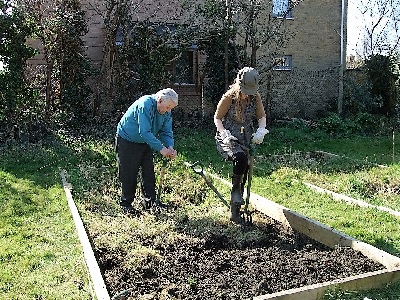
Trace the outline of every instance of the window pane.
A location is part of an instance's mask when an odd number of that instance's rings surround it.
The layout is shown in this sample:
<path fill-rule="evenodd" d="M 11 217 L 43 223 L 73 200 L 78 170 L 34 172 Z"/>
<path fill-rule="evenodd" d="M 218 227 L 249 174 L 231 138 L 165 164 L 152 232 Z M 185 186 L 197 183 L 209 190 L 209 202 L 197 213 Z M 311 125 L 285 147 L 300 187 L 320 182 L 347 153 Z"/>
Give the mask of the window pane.
<path fill-rule="evenodd" d="M 290 5 L 290 0 L 273 0 L 273 10 L 272 12 L 274 17 L 284 17 L 289 18 L 293 16 L 291 16 Z"/>
<path fill-rule="evenodd" d="M 277 57 L 274 60 L 274 65 L 273 69 L 276 70 L 291 70 L 292 68 L 292 56 L 290 55 L 283 55 L 285 56 Z"/>
<path fill-rule="evenodd" d="M 183 55 L 175 62 L 174 78 L 174 82 L 176 83 L 183 84 L 192 84 L 194 83 L 193 72 L 193 51 L 187 51 L 181 54 Z"/>

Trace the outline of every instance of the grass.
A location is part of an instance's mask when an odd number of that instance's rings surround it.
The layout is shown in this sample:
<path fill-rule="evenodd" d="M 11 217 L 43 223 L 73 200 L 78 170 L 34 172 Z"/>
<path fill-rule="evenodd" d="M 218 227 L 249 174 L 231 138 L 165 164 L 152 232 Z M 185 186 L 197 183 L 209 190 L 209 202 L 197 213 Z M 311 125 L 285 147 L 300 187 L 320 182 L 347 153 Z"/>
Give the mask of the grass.
<path fill-rule="evenodd" d="M 318 130 L 307 128 L 298 128 L 294 129 L 286 127 L 274 129 L 262 147 L 263 152 L 271 154 L 276 153 L 280 153 L 292 151 L 309 151 L 322 150 L 346 156 L 356 160 L 360 160 L 365 162 L 389 164 L 399 162 L 400 158 L 399 150 L 400 146 L 400 138 L 399 134 L 395 134 L 394 150 L 393 154 L 393 138 L 391 134 L 383 136 L 352 136 L 345 138 L 341 137 L 337 138 L 326 134 Z"/>
<path fill-rule="evenodd" d="M 180 220 L 190 220 L 190 228 L 185 229 L 195 236 L 205 232 L 238 230 L 227 225 L 227 209 L 205 185 L 201 178 L 185 167 L 184 162 L 200 161 L 205 169 L 229 179 L 231 168 L 230 164 L 222 160 L 216 150 L 213 133 L 202 131 L 193 134 L 184 130 L 176 130 L 176 145 L 179 157 L 167 167 L 163 201 L 174 203 L 182 207 L 177 214 L 160 220 L 148 215 L 127 220 L 120 212 L 116 202 L 119 196 L 119 184 L 117 179 L 111 132 L 103 132 L 93 136 L 81 134 L 79 138 L 61 133 L 49 143 L 35 146 L 17 146 L 4 150 L 0 156 L 0 235 L 0 299 L 91 299 L 91 289 L 80 246 L 62 187 L 59 173 L 62 168 L 66 169 L 74 189 L 73 196 L 92 238 L 97 250 L 115 248 L 129 254 L 126 267 L 131 268 L 147 255 L 157 255 L 154 246 L 144 245 L 136 241 L 150 238 L 157 244 L 168 240 L 185 238 L 176 227 Z M 326 195 L 317 194 L 303 185 L 305 181 L 356 197 L 373 204 L 384 205 L 398 210 L 399 206 L 400 160 L 400 140 L 396 137 L 394 154 L 391 137 L 353 137 L 349 139 L 335 138 L 314 130 L 275 128 L 266 138 L 262 146 L 258 147 L 252 187 L 252 191 L 312 218 L 400 257 L 400 235 L 397 218 L 376 210 L 347 205 Z M 380 289 L 363 292 L 347 291 L 329 291 L 324 299 L 398 299 L 400 294 L 400 284 L 396 283 Z M 333 159 L 326 159 L 308 154 L 316 149 L 346 156 Z M 237 231 L 231 234 L 241 242 L 257 238 L 256 234 Z M 225 195 L 229 194 L 229 189 L 215 182 L 219 190 Z M 387 168 L 376 167 L 373 163 L 386 164 Z M 158 173 L 162 162 L 157 159 L 156 169 Z"/>
<path fill-rule="evenodd" d="M 62 148 L 31 146 L 22 148 L 16 147 L 11 150 L 3 150 L 0 159 L 0 270 L 0 299 L 91 299 L 91 291 L 88 274 L 85 266 L 81 248 L 67 204 L 64 192 L 60 184 L 60 177 L 58 171 L 64 153 L 56 153 Z"/>

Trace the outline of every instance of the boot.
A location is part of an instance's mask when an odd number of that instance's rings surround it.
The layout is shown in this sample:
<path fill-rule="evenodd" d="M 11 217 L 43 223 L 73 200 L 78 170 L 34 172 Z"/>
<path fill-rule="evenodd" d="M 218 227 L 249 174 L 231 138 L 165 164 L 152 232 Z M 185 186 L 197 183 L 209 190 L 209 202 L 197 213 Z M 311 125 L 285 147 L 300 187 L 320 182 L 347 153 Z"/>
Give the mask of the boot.
<path fill-rule="evenodd" d="M 232 179 L 231 201 L 231 203 L 239 205 L 239 206 L 244 204 L 244 201 L 242 195 L 242 187 L 241 187 L 243 175 L 239 175 L 233 174 Z"/>
<path fill-rule="evenodd" d="M 144 210 L 150 210 L 154 203 L 154 201 L 150 198 L 142 197 L 141 202 L 142 206 Z"/>
<path fill-rule="evenodd" d="M 230 220 L 235 223 L 238 224 L 242 224 L 244 223 L 244 219 L 240 216 L 240 209 L 241 205 L 236 204 L 231 201 L 230 206 Z"/>
<path fill-rule="evenodd" d="M 122 212 L 127 215 L 137 215 L 138 213 L 135 208 L 131 205 L 127 206 L 121 206 Z"/>
<path fill-rule="evenodd" d="M 142 204 L 143 209 L 148 211 L 153 210 L 157 211 L 166 210 L 168 209 L 168 205 L 164 203 L 160 202 L 158 202 L 155 200 L 149 198 L 143 197 L 141 202 Z"/>
<path fill-rule="evenodd" d="M 121 208 L 124 214 L 132 215 L 136 214 L 136 210 L 133 207 L 131 203 L 131 201 L 127 201 L 125 197 L 123 196 L 121 196 L 121 198 L 119 202 Z"/>

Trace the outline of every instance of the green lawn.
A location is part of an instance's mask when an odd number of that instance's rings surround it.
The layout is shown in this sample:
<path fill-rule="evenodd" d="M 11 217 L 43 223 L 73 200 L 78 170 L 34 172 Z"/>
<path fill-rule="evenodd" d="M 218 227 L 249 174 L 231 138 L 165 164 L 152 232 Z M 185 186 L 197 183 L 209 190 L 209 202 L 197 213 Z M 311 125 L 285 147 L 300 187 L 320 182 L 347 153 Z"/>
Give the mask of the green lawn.
<path fill-rule="evenodd" d="M 64 158 L 70 155 L 69 150 L 59 146 L 50 145 L 46 146 L 13 147 L 9 150 L 3 150 L 0 156 L 0 293 L 0 299 L 91 299 L 91 293 L 90 282 L 83 255 L 82 250 L 68 206 L 64 191 L 60 183 L 59 167 L 65 164 Z"/>

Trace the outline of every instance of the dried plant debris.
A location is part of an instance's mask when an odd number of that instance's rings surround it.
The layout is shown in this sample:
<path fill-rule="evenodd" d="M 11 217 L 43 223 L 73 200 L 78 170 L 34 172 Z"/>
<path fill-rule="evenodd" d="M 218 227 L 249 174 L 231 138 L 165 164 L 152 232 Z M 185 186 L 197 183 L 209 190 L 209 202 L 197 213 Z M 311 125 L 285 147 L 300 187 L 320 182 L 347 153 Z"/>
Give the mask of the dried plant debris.
<path fill-rule="evenodd" d="M 97 249 L 100 265 L 111 295 L 116 299 L 247 299 L 252 297 L 323 282 L 378 270 L 385 267 L 372 261 L 353 249 L 344 247 L 330 248 L 286 227 L 279 223 L 265 216 L 259 216 L 251 227 L 243 229 L 235 228 L 230 230 L 221 225 L 217 226 L 212 230 L 198 231 L 191 231 L 188 225 L 189 219 L 181 218 L 176 227 L 179 233 L 178 237 L 162 243 L 154 242 L 156 237 L 146 236 L 139 242 L 148 247 L 155 245 L 151 251 L 141 253 L 142 257 L 136 264 L 126 263 L 129 255 L 125 250 Z M 238 231 L 242 229 L 244 237 L 240 238 Z"/>

